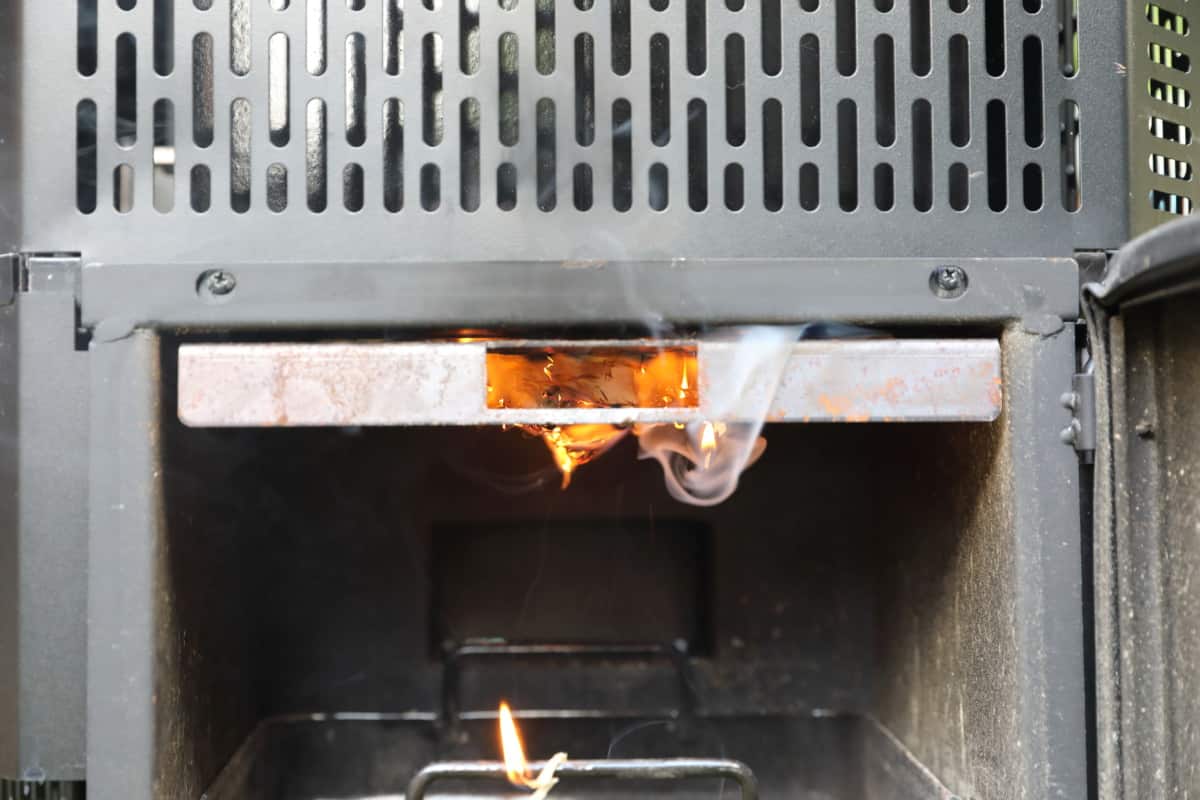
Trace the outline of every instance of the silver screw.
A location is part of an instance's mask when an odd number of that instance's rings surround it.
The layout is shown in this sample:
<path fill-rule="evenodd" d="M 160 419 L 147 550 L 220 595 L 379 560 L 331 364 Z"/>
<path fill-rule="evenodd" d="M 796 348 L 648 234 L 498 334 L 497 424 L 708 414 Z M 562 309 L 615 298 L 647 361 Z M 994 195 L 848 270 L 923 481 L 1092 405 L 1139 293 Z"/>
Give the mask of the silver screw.
<path fill-rule="evenodd" d="M 966 292 L 968 284 L 968 277 L 964 270 L 958 266 L 946 265 L 935 268 L 930 277 L 930 288 L 937 296 L 946 299 L 958 297 Z"/>
<path fill-rule="evenodd" d="M 218 269 L 207 271 L 201 274 L 197 284 L 197 291 L 202 297 L 217 298 L 225 297 L 232 293 L 237 285 L 237 280 L 233 273 Z"/>

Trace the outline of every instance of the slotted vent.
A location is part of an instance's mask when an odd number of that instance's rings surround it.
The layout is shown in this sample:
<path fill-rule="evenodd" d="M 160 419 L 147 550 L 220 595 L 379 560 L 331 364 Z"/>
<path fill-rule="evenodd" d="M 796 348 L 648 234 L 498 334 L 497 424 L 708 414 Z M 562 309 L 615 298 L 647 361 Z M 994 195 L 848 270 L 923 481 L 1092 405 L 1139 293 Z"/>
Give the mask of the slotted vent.
<path fill-rule="evenodd" d="M 1063 243 L 1063 228 L 1029 216 L 1082 217 L 1091 196 L 1086 144 L 1093 122 L 1080 106 L 1086 75 L 1074 1 L 1012 3 L 1001 0 L 874 0 L 650 0 L 163 0 L 79 1 L 77 73 L 87 79 L 75 102 L 75 210 L 90 219 L 113 213 L 169 219 L 330 217 L 393 222 L 431 236 L 463 237 L 512 220 L 554 231 L 544 252 L 558 257 L 598 225 L 624 249 L 700 254 L 849 254 L 856 248 L 920 251 L 920 242 L 883 229 L 941 218 L 967 250 L 1029 230 L 1028 246 Z M 1160 149 L 1149 161 L 1160 192 L 1191 180 L 1191 165 L 1179 152 L 1191 138 L 1180 112 L 1189 108 L 1187 19 L 1166 4 L 1148 6 L 1145 22 L 1157 35 L 1146 51 L 1153 64 L 1149 96 L 1163 109 L 1148 122 Z M 674 233 L 656 221 L 665 215 L 677 223 Z"/>
<path fill-rule="evenodd" d="M 1197 121 L 1193 103 L 1194 82 L 1190 43 L 1191 21 L 1186 0 L 1159 0 L 1136 7 L 1132 15 L 1131 91 L 1132 123 L 1130 172 L 1134 205 L 1131 209 L 1134 230 L 1140 232 L 1177 216 L 1193 213 L 1196 190 L 1193 183 L 1192 142 Z"/>

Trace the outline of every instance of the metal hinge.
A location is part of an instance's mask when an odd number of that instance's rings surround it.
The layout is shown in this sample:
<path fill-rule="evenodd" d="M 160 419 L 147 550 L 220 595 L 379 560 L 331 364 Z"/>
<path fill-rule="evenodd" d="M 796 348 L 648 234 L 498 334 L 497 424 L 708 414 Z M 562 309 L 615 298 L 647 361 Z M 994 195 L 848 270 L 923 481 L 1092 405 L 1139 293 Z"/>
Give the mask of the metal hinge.
<path fill-rule="evenodd" d="M 1094 371 L 1090 362 L 1085 371 L 1072 375 L 1071 390 L 1061 396 L 1062 405 L 1072 412 L 1071 422 L 1060 433 L 1060 438 L 1064 444 L 1070 445 L 1082 454 L 1094 453 L 1097 438 L 1096 421 L 1096 395 Z"/>

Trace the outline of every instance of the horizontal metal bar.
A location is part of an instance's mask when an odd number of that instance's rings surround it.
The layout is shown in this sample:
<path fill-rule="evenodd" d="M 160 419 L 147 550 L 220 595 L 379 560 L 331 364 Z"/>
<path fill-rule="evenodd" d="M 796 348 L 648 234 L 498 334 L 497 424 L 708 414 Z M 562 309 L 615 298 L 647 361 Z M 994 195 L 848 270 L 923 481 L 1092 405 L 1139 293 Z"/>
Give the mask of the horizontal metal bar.
<path fill-rule="evenodd" d="M 450 327 L 631 324 L 657 327 L 666 324 L 806 323 L 815 320 L 854 322 L 866 325 L 1002 323 L 1029 315 L 1051 315 L 1073 321 L 1079 314 L 1078 268 L 1074 259 L 862 258 L 858 259 L 681 259 L 666 261 L 613 262 L 597 260 L 539 262 L 401 263 L 203 263 L 190 270 L 175 264 L 85 264 L 82 275 L 81 320 L 102 338 L 119 336 L 133 327 L 260 330 L 443 326 Z M 932 269 L 948 263 L 960 266 L 969 275 L 969 289 L 954 299 L 939 298 L 928 286 Z M 214 266 L 236 276 L 236 290 L 217 301 L 197 295 L 197 276 Z"/>
<path fill-rule="evenodd" d="M 710 778 L 729 779 L 738 782 L 743 800 L 757 800 L 758 794 L 757 780 L 749 767 L 738 761 L 723 759 L 674 758 L 670 759 L 636 759 L 568 760 L 559 765 L 554 774 L 558 777 L 568 779 L 578 778 L 640 780 L 676 780 Z M 471 762 L 442 762 L 430 764 L 421 770 L 410 782 L 405 796 L 407 800 L 422 800 L 431 785 L 438 781 L 452 779 L 507 781 L 506 766 L 500 762 L 475 761 Z M 544 768 L 546 762 L 534 762 L 528 766 L 535 775 Z"/>
<path fill-rule="evenodd" d="M 197 427 L 492 425 L 506 424 L 555 425 L 590 423 L 622 424 L 702 421 L 719 417 L 706 403 L 709 390 L 738 356 L 736 344 L 700 340 L 698 350 L 700 404 L 694 408 L 578 408 L 524 409 L 487 407 L 486 355 L 489 348 L 512 348 L 515 343 L 184 344 L 178 348 L 178 416 L 186 425 Z M 794 346 L 767 417 L 772 422 L 846 421 L 991 421 L 1001 410 L 1001 371 L 999 343 L 993 340 L 896 340 L 798 342 Z M 587 343 L 560 343 L 576 348 Z"/>

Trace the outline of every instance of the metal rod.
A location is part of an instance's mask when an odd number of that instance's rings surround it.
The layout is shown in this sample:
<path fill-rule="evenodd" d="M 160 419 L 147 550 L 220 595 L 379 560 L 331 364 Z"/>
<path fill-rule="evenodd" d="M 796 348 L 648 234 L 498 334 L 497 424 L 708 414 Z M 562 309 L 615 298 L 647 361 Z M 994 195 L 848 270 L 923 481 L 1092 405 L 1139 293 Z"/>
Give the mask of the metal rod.
<path fill-rule="evenodd" d="M 638 780 L 675 780 L 709 778 L 731 779 L 738 783 L 743 800 L 758 800 L 757 780 L 750 768 L 741 762 L 727 759 L 672 758 L 668 759 L 632 759 L 566 760 L 557 769 L 554 776 L 564 778 Z M 502 762 L 471 761 L 467 762 L 438 762 L 428 765 L 415 775 L 410 782 L 405 796 L 405 800 L 422 800 L 431 785 L 440 780 L 455 779 L 507 781 L 506 767 Z M 543 769 L 545 762 L 534 762 L 528 766 L 535 775 Z"/>

